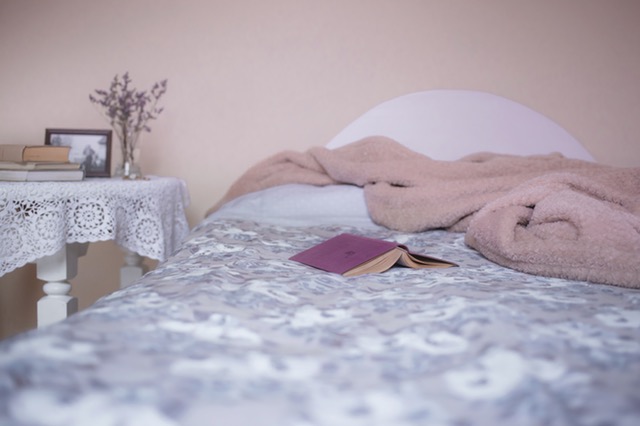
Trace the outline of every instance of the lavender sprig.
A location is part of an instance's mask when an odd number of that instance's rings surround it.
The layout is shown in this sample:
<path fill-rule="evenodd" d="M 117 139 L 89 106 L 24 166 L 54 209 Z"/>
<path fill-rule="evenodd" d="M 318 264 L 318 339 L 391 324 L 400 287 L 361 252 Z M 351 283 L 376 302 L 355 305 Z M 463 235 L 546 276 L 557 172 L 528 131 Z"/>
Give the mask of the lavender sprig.
<path fill-rule="evenodd" d="M 95 89 L 95 95 L 89 94 L 90 101 L 98 106 L 103 108 L 103 112 L 122 143 L 123 155 L 132 156 L 140 132 L 144 131 L 151 132 L 148 121 L 157 119 L 163 108 L 157 106 L 158 102 L 167 90 L 167 79 L 155 83 L 149 91 L 139 91 L 132 87 L 132 80 L 127 72 L 121 76 L 116 75 L 112 81 L 108 90 Z"/>

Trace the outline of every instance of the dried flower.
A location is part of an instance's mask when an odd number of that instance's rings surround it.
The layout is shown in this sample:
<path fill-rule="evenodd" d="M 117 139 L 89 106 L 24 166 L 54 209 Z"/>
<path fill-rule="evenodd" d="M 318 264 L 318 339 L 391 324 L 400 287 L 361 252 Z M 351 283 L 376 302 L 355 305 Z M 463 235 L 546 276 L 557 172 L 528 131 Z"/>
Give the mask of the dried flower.
<path fill-rule="evenodd" d="M 150 132 L 149 121 L 156 119 L 163 109 L 157 106 L 158 102 L 167 89 L 167 79 L 156 82 L 149 91 L 138 91 L 130 86 L 132 82 L 127 71 L 121 78 L 116 74 L 108 90 L 95 90 L 95 95 L 90 94 L 89 98 L 91 102 L 103 108 L 103 112 L 122 144 L 123 161 L 133 160 L 133 154 L 140 132 L 145 131 Z"/>

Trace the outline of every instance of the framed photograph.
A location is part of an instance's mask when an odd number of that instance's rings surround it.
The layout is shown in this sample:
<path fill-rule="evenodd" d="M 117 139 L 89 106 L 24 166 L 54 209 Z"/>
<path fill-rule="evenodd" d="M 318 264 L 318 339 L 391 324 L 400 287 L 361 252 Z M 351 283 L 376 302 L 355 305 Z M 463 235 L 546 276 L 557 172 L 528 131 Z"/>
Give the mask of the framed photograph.
<path fill-rule="evenodd" d="M 46 129 L 45 134 L 45 145 L 58 145 L 71 147 L 69 158 L 71 162 L 84 164 L 85 177 L 110 177 L 111 148 L 112 138 L 112 130 L 63 129 Z"/>

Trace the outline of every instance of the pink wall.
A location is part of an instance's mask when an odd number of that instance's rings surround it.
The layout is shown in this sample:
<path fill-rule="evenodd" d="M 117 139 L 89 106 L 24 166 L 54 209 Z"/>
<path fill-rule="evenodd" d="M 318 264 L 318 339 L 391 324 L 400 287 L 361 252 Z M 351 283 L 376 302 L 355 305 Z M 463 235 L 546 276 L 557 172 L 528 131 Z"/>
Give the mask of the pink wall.
<path fill-rule="evenodd" d="M 142 141 L 143 166 L 147 173 L 179 176 L 187 181 L 193 202 L 187 214 L 194 225 L 234 179 L 251 164 L 282 149 L 302 150 L 324 144 L 351 120 L 376 103 L 412 91 L 436 88 L 459 88 L 483 90 L 514 99 L 551 117 L 580 139 L 598 161 L 616 165 L 640 165 L 640 83 L 640 2 L 633 0 L 549 0 L 527 1 L 497 0 L 269 0 L 120 0 L 93 2 L 82 0 L 1 0 L 0 9 L 0 143 L 42 143 L 45 127 L 93 128 L 108 127 L 86 97 L 93 89 L 106 87 L 113 75 L 129 70 L 141 89 L 162 78 L 169 78 L 169 90 L 163 102 L 166 110 Z M 113 287 L 118 273 L 96 281 L 90 271 L 99 264 L 118 268 L 123 260 L 118 250 L 98 245 L 81 261 L 78 282 L 94 281 L 73 291 L 88 302 Z M 16 284 L 18 273 L 0 279 L 1 321 L 6 321 L 8 291 L 27 291 Z"/>

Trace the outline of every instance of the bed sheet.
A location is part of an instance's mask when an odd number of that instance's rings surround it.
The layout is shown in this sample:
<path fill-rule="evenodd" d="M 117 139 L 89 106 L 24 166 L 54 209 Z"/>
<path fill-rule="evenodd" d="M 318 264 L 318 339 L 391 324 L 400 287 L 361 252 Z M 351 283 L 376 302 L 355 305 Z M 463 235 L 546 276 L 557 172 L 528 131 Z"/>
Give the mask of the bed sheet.
<path fill-rule="evenodd" d="M 211 217 L 197 226 L 181 249 L 131 287 L 116 292 L 62 322 L 0 342 L 0 424 L 23 425 L 200 425 L 204 424 L 243 425 L 488 425 L 635 425 L 640 413 L 640 291 L 623 288 L 527 275 L 491 263 L 464 245 L 464 235 L 441 231 L 407 234 L 376 227 L 356 227 L 340 225 L 290 226 L 239 219 Z M 345 278 L 286 260 L 292 255 L 343 231 L 398 241 L 417 251 L 459 263 L 459 268 L 424 270 L 396 268 L 381 274 Z"/>

